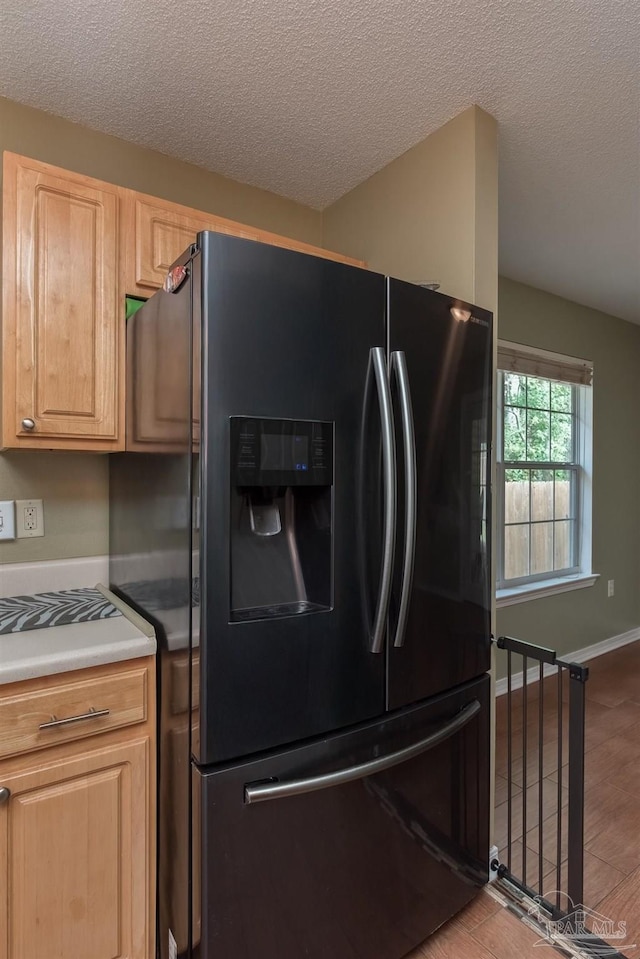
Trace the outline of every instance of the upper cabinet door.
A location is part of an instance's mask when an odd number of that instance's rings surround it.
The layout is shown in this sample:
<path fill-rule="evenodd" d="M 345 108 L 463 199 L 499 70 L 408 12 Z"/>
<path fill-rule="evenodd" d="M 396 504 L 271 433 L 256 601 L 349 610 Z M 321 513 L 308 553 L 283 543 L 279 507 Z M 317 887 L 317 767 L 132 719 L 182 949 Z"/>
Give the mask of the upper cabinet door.
<path fill-rule="evenodd" d="M 3 445 L 9 447 L 53 448 L 107 451 L 122 448 L 122 385 L 124 338 L 124 305 L 120 298 L 118 254 L 118 219 L 120 196 L 119 188 L 12 154 L 4 156 L 3 311 Z"/>
<path fill-rule="evenodd" d="M 164 201 L 127 191 L 125 217 L 125 246 L 127 250 L 126 265 L 126 292 L 148 297 L 163 285 L 167 272 L 176 259 L 195 241 L 197 233 L 204 230 L 220 230 L 220 224 L 227 222 L 217 217 Z M 258 231 L 250 228 L 241 228 L 241 224 L 233 224 L 238 230 L 243 229 L 242 235 L 251 239 L 258 239 Z"/>
<path fill-rule="evenodd" d="M 208 230 L 224 233 L 283 247 L 362 267 L 364 262 L 289 238 L 230 220 L 126 190 L 123 245 L 126 252 L 126 293 L 147 297 L 162 286 L 168 270 L 173 263 L 195 240 L 198 232 Z"/>

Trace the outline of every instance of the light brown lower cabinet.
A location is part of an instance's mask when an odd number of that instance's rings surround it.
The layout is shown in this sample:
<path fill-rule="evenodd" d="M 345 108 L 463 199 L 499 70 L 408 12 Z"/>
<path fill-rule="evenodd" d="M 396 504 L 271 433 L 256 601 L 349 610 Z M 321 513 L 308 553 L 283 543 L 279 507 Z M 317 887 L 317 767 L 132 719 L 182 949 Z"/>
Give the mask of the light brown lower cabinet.
<path fill-rule="evenodd" d="M 56 744 L 0 762 L 0 959 L 152 959 L 154 953 L 155 875 L 154 798 L 154 739 L 149 725 L 153 718 L 153 696 L 151 687 L 144 692 L 145 722 L 88 736 L 78 741 Z M 69 686 L 88 684 L 91 676 L 108 677 L 108 668 L 102 667 L 58 677 L 69 701 Z M 132 662 L 114 668 L 114 675 L 131 673 Z M 29 683 L 5 687 L 14 698 L 16 689 Z M 55 718 L 66 718 L 64 701 Z M 152 659 L 145 675 L 152 682 Z"/>

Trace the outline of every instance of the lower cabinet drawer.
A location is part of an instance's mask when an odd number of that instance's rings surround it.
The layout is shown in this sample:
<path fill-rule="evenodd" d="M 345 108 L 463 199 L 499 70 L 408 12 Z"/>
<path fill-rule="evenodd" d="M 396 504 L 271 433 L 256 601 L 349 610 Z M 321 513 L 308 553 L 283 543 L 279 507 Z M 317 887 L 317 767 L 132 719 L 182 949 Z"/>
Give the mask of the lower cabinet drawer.
<path fill-rule="evenodd" d="M 140 666 L 91 678 L 79 678 L 64 683 L 62 676 L 53 687 L 49 684 L 38 687 L 37 682 L 30 682 L 9 696 L 0 696 L 0 759 L 68 742 L 83 739 L 108 730 L 128 726 L 145 721 L 147 717 L 147 699 L 148 667 Z"/>

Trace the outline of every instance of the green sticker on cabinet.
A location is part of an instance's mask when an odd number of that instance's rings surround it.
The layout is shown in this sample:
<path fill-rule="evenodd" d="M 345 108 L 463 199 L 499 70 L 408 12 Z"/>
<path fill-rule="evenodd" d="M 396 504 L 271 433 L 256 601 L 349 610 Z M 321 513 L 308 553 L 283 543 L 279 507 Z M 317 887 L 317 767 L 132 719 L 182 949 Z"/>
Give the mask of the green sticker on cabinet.
<path fill-rule="evenodd" d="M 126 319 L 128 320 L 132 316 L 145 304 L 146 300 L 128 296 L 125 298 L 126 310 Z"/>

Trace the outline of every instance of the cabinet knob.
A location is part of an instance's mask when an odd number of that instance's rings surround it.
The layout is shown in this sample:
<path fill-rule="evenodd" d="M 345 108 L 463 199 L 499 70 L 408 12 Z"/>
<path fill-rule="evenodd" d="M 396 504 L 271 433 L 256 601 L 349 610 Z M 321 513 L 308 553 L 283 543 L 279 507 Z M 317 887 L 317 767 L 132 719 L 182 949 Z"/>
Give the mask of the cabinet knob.
<path fill-rule="evenodd" d="M 6 803 L 9 799 L 11 794 L 9 788 L 5 787 L 0 787 L 0 805 Z"/>
<path fill-rule="evenodd" d="M 23 418 L 21 425 L 23 430 L 28 431 L 33 431 L 35 428 L 35 421 L 31 418 Z"/>

